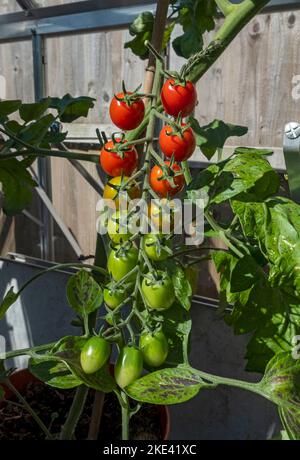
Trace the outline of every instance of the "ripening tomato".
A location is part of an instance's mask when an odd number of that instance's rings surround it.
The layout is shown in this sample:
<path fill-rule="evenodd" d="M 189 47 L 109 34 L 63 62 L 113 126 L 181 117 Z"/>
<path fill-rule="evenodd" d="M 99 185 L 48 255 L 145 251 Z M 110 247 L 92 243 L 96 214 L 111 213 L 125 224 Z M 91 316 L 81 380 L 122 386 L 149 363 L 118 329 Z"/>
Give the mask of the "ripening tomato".
<path fill-rule="evenodd" d="M 103 366 L 108 360 L 110 356 L 111 350 L 111 345 L 104 339 L 98 336 L 94 336 L 87 340 L 82 349 L 80 356 L 81 367 L 86 374 L 92 374 L 100 370 Z"/>
<path fill-rule="evenodd" d="M 168 234 L 173 231 L 174 227 L 176 227 L 180 224 L 181 218 L 181 205 L 179 210 L 175 204 L 174 200 L 168 200 L 164 198 L 160 200 L 151 200 L 148 207 L 148 217 L 150 221 L 151 228 L 154 232 L 157 231 L 163 234 Z"/>
<path fill-rule="evenodd" d="M 175 300 L 174 288 L 172 280 L 168 274 L 163 271 L 159 270 L 154 274 L 149 274 L 143 279 L 142 286 L 142 292 L 147 304 L 150 309 L 161 310 L 165 310 L 171 307 Z"/>
<path fill-rule="evenodd" d="M 185 161 L 190 158 L 194 151 L 196 147 L 196 142 L 194 134 L 191 128 L 184 130 L 182 134 L 176 133 L 172 134 L 174 130 L 171 126 L 164 126 L 160 133 L 159 138 L 159 142 L 161 149 L 165 156 L 170 158 L 174 156 L 175 161 L 182 162 L 180 161 Z M 186 124 L 182 124 L 183 129 Z"/>
<path fill-rule="evenodd" d="M 127 141 L 125 141 L 120 138 L 116 138 L 115 141 L 110 141 L 105 144 L 100 153 L 100 162 L 101 166 L 105 173 L 109 175 L 114 177 L 123 175 L 129 176 L 133 173 L 137 166 L 138 162 L 138 155 L 136 150 L 134 146 L 130 146 L 127 150 L 118 151 L 118 144 L 122 144 Z"/>
<path fill-rule="evenodd" d="M 140 98 L 135 98 L 132 100 L 126 101 L 126 97 L 132 95 L 132 92 L 127 92 L 126 95 L 123 92 L 119 93 L 112 99 L 109 110 L 111 119 L 116 126 L 122 130 L 132 130 L 139 126 L 142 121 L 144 117 L 145 111 L 145 106 L 143 100 Z"/>
<path fill-rule="evenodd" d="M 169 254 L 165 248 L 166 246 L 170 248 L 170 240 L 166 240 L 166 239 L 162 234 L 149 233 L 144 236 L 143 241 L 143 247 L 149 259 L 155 261 L 161 261 L 167 258 Z"/>
<path fill-rule="evenodd" d="M 117 361 L 115 365 L 114 374 L 117 383 L 120 388 L 125 388 L 136 380 L 141 376 L 143 369 L 143 356 L 141 350 L 135 347 L 125 346 L 120 352 Z"/>
<path fill-rule="evenodd" d="M 107 265 L 108 271 L 112 277 L 115 281 L 119 281 L 132 270 L 136 267 L 138 260 L 138 251 L 133 245 L 132 247 L 121 252 L 120 252 L 118 247 L 112 249 L 109 255 Z M 129 282 L 133 282 L 136 278 L 136 274 L 134 273 L 126 280 Z"/>
<path fill-rule="evenodd" d="M 105 186 L 103 194 L 103 198 L 106 199 L 114 200 L 115 209 L 119 210 L 120 201 L 118 195 L 118 191 L 120 188 L 121 184 L 125 184 L 130 177 L 124 176 L 122 181 L 122 176 L 118 176 L 110 179 Z M 140 188 L 135 182 L 131 182 L 127 191 L 123 190 L 124 197 L 127 197 L 127 201 L 139 198 L 140 198 L 141 194 Z"/>
<path fill-rule="evenodd" d="M 170 162 L 166 161 L 165 163 L 169 170 L 168 174 L 173 179 L 162 179 L 164 172 L 161 166 L 155 165 L 150 172 L 149 181 L 151 187 L 159 196 L 164 197 L 170 196 L 171 197 L 178 193 L 183 189 L 184 185 L 184 177 L 183 173 L 172 177 L 172 172 L 174 173 L 182 171 L 179 165 L 175 163 L 170 167 Z M 173 185 L 171 184 L 173 180 Z"/>
<path fill-rule="evenodd" d="M 139 345 L 143 355 L 144 362 L 152 367 L 160 367 L 165 361 L 167 357 L 168 353 L 168 342 L 164 333 L 161 330 L 156 332 L 151 333 L 146 331 L 141 334 L 140 339 Z"/>
<path fill-rule="evenodd" d="M 176 84 L 174 79 L 167 79 L 162 88 L 161 94 L 161 98 L 165 112 L 172 116 L 177 117 L 180 113 L 184 117 L 190 115 L 193 111 L 196 105 L 197 101 L 197 95 L 195 87 L 193 83 L 189 81 L 186 81 L 185 84 Z"/>
<path fill-rule="evenodd" d="M 127 211 L 117 211 L 109 218 L 107 225 L 107 231 L 110 238 L 114 243 L 118 244 L 122 242 L 126 241 L 132 236 L 130 232 L 130 224 L 128 220 L 128 215 Z"/>

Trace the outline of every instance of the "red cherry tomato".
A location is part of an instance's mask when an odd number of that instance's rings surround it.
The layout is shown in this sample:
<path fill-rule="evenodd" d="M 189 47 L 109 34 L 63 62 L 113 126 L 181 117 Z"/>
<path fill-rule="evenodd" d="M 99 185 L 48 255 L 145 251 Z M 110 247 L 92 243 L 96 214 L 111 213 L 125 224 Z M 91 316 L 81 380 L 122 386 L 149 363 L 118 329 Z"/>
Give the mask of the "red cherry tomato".
<path fill-rule="evenodd" d="M 145 109 L 144 103 L 142 99 L 137 99 L 132 101 L 128 103 L 124 100 L 119 100 L 124 98 L 124 93 L 118 93 L 112 100 L 110 106 L 110 115 L 111 119 L 115 125 L 119 128 L 123 130 L 132 130 L 136 128 L 142 121 L 144 117 Z M 128 95 L 133 94 L 130 92 L 125 93 Z"/>
<path fill-rule="evenodd" d="M 116 138 L 115 142 L 111 141 L 107 142 L 102 149 L 100 153 L 100 163 L 102 168 L 107 175 L 114 177 L 123 175 L 130 176 L 136 168 L 138 163 L 138 155 L 134 146 L 130 146 L 128 150 L 123 150 L 123 157 L 116 152 L 112 151 L 117 149 L 117 143 L 125 143 L 120 138 Z"/>
<path fill-rule="evenodd" d="M 183 189 L 184 183 L 184 175 L 182 174 L 173 177 L 173 180 L 176 187 L 172 187 L 172 186 L 168 179 L 160 179 L 164 174 L 163 170 L 161 166 L 155 165 L 152 169 L 150 173 L 149 181 L 150 185 L 155 192 L 162 197 L 173 196 L 178 193 Z M 175 162 L 171 168 L 174 172 L 181 171 L 181 168 Z M 166 160 L 165 164 L 170 167 L 170 162 Z"/>
<path fill-rule="evenodd" d="M 195 137 L 191 128 L 189 128 L 183 132 L 182 136 L 179 134 L 172 134 L 173 128 L 167 125 L 161 131 L 159 137 L 159 142 L 162 152 L 168 157 L 172 157 L 174 154 L 174 159 L 179 162 L 184 161 L 191 157 L 194 151 L 196 146 L 196 142 Z M 183 123 L 182 126 L 186 126 Z"/>
<path fill-rule="evenodd" d="M 164 108 L 165 112 L 172 116 L 177 117 L 181 113 L 182 117 L 185 117 L 191 114 L 193 111 L 197 102 L 197 95 L 195 87 L 193 83 L 189 81 L 186 81 L 185 85 L 176 85 L 174 79 L 167 79 L 162 88 L 161 94 L 161 98 Z"/>

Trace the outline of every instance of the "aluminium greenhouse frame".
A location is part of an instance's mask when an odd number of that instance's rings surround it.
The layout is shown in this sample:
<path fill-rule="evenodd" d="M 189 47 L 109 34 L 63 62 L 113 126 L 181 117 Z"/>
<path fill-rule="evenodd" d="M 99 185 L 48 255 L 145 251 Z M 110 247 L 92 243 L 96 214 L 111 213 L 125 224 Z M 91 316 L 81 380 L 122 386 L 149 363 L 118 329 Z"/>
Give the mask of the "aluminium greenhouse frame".
<path fill-rule="evenodd" d="M 93 32 L 126 27 L 146 8 L 155 14 L 156 2 L 149 0 L 88 0 L 48 7 L 39 7 L 38 0 L 15 0 L 23 11 L 4 14 L 0 15 L 0 44 L 15 41 L 32 40 L 34 87 L 35 100 L 38 101 L 45 96 L 45 56 L 44 41 L 46 37 Z M 52 194 L 50 158 L 39 158 L 37 179 L 39 184 L 36 190 L 41 200 L 40 215 L 40 221 L 28 213 L 24 214 L 40 226 L 41 258 L 48 260 L 54 260 L 53 231 L 53 218 L 79 258 L 83 255 L 81 249 L 73 235 L 57 213 L 51 202 Z M 300 8 L 300 0 L 273 0 L 262 12 L 275 12 Z M 80 163 L 72 159 L 72 164 L 97 192 L 99 192 L 99 186 Z"/>

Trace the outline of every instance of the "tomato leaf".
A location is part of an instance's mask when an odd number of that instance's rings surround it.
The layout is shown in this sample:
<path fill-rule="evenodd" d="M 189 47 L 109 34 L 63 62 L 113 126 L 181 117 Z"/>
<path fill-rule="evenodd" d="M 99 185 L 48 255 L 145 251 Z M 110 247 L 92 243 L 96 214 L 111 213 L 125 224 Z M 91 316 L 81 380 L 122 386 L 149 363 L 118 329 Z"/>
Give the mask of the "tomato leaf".
<path fill-rule="evenodd" d="M 6 214 L 11 216 L 20 212 L 31 202 L 32 196 L 32 189 L 36 184 L 29 173 L 26 169 L 27 164 L 14 158 L 7 160 L 1 160 L 0 165 L 0 181 L 2 185 L 4 196 L 4 200 L 3 209 Z"/>
<path fill-rule="evenodd" d="M 292 440 L 300 440 L 300 410 L 297 408 L 293 409 L 289 408 L 280 407 L 279 410 L 280 417 L 283 425 L 285 429 L 285 439 Z"/>
<path fill-rule="evenodd" d="M 203 46 L 203 34 L 208 31 L 213 30 L 215 26 L 215 18 L 217 14 L 217 9 L 214 0 L 182 0 L 179 5 L 178 16 L 176 22 L 182 26 L 183 34 L 173 40 L 173 47 L 177 55 L 187 58 L 202 50 Z"/>
<path fill-rule="evenodd" d="M 154 22 L 154 18 L 153 13 L 148 11 L 140 13 L 137 17 L 129 27 L 129 34 L 135 38 L 125 43 L 124 48 L 130 48 L 134 54 L 138 56 L 142 59 L 147 59 L 149 55 L 149 51 L 144 42 L 151 40 L 153 30 Z M 162 50 L 166 50 L 165 49 L 168 43 L 175 24 L 174 22 L 170 22 L 166 27 L 164 33 Z"/>
<path fill-rule="evenodd" d="M 0 305 L 0 320 L 3 318 L 7 311 L 15 302 L 18 298 L 19 297 L 19 293 L 15 293 L 14 291 L 14 287 L 10 287 L 10 288 L 3 299 Z"/>
<path fill-rule="evenodd" d="M 175 266 L 172 275 L 172 279 L 176 297 L 180 303 L 187 311 L 190 310 L 191 306 L 192 289 L 190 284 L 183 269 L 179 266 Z"/>
<path fill-rule="evenodd" d="M 31 121 L 40 119 L 40 118 L 49 107 L 51 99 L 52 98 L 46 98 L 40 102 L 34 103 L 23 103 L 19 109 L 19 112 L 22 119 L 27 123 Z"/>
<path fill-rule="evenodd" d="M 132 398 L 138 401 L 153 404 L 164 404 L 168 405 L 181 403 L 189 400 L 196 396 L 201 389 L 216 387 L 212 385 L 205 383 L 201 378 L 196 370 L 188 366 L 179 366 L 175 368 L 166 368 L 146 375 L 127 387 L 125 391 Z"/>
<path fill-rule="evenodd" d="M 283 353 L 276 354 L 267 365 L 263 378 L 259 385 L 262 391 L 274 402 L 281 407 L 289 409 L 296 409 L 300 410 L 300 360 L 294 358 L 290 352 L 281 352 Z"/>
<path fill-rule="evenodd" d="M 57 110 L 59 116 L 60 122 L 70 123 L 81 117 L 87 117 L 89 110 L 94 107 L 94 103 L 95 99 L 85 96 L 78 97 L 74 98 L 70 94 L 66 94 L 63 98 L 51 98 L 49 107 Z"/>
<path fill-rule="evenodd" d="M 210 160 L 216 152 L 218 148 L 223 148 L 228 138 L 234 136 L 243 136 L 248 132 L 248 128 L 242 126 L 227 124 L 222 121 L 217 119 L 205 126 L 201 127 L 196 119 L 191 117 L 190 120 L 191 126 L 196 136 L 196 143 L 200 148 L 203 154 Z"/>
<path fill-rule="evenodd" d="M 98 309 L 101 305 L 103 300 L 103 296 L 101 288 L 96 281 L 95 281 L 90 273 L 83 269 L 82 269 L 70 277 L 67 284 L 67 298 L 70 305 L 75 311 L 83 316 L 89 314 Z"/>
<path fill-rule="evenodd" d="M 50 386 L 63 389 L 68 389 L 76 387 L 82 384 L 81 380 L 72 374 L 65 364 L 61 362 L 39 360 L 38 358 L 30 358 L 29 363 L 29 369 L 32 374 L 40 380 Z"/>
<path fill-rule="evenodd" d="M 267 156 L 271 155 L 274 153 L 273 150 L 269 149 L 261 149 L 245 147 L 237 147 L 234 151 L 235 154 L 242 154 L 249 153 Z"/>
<path fill-rule="evenodd" d="M 22 101 L 20 100 L 3 100 L 5 101 L 0 101 L 0 116 L 2 116 L 4 117 L 11 114 L 15 112 L 21 107 L 22 103 Z"/>

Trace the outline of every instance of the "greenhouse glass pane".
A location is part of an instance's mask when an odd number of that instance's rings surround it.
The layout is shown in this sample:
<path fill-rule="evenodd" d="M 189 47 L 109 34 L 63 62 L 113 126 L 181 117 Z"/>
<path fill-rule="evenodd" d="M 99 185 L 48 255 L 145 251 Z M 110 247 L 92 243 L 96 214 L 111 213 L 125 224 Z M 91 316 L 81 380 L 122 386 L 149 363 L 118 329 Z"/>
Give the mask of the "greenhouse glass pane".
<path fill-rule="evenodd" d="M 83 0 L 38 0 L 39 6 L 43 7 L 54 6 L 65 4 L 75 3 Z"/>

